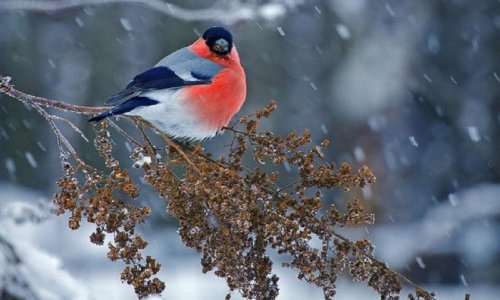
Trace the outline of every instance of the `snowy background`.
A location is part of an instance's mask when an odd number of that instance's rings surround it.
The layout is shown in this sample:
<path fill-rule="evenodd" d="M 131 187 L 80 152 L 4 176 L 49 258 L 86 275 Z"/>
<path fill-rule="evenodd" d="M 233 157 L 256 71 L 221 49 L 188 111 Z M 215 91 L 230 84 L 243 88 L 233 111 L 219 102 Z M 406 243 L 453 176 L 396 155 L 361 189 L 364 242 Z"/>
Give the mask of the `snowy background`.
<path fill-rule="evenodd" d="M 12 76 L 16 87 L 25 92 L 78 104 L 100 105 L 104 99 L 122 87 L 136 74 L 150 67 L 167 54 L 192 42 L 209 26 L 225 24 L 233 33 L 248 80 L 248 97 L 240 115 L 246 115 L 275 98 L 279 108 L 263 126 L 279 133 L 310 128 L 317 142 L 327 137 L 332 142 L 326 157 L 330 160 L 346 161 L 357 167 L 367 163 L 374 171 L 379 181 L 360 192 L 364 205 L 377 215 L 376 225 L 347 232 L 350 237 L 367 237 L 375 243 L 377 257 L 423 286 L 438 293 L 438 299 L 463 299 L 465 293 L 471 293 L 473 300 L 498 298 L 500 291 L 500 6 L 499 0 L 401 1 L 395 0 L 261 1 L 175 1 L 168 11 L 155 10 L 145 5 L 120 3 L 79 6 L 56 11 L 8 9 L 5 0 L 0 2 L 0 74 Z M 88 238 L 92 228 L 87 226 L 77 231 L 68 230 L 66 217 L 53 217 L 50 212 L 51 195 L 56 191 L 55 181 L 61 174 L 54 137 L 45 121 L 36 113 L 2 95 L 0 99 L 0 299 L 6 292 L 28 299 L 134 299 L 133 289 L 119 281 L 120 264 L 106 260 L 106 248 L 91 245 Z M 226 292 L 224 280 L 200 272 L 199 255 L 182 245 L 175 233 L 175 224 L 165 212 L 165 203 L 144 187 L 140 201 L 154 208 L 155 214 L 142 230 L 150 244 L 148 251 L 156 256 L 165 269 L 159 275 L 168 284 L 164 296 L 169 299 L 222 299 Z M 281 286 L 280 299 L 322 299 L 321 291 L 295 280 L 295 272 L 276 268 Z M 337 299 L 378 299 L 370 289 L 344 278 L 339 281 Z M 67 134 L 87 160 L 95 160 L 90 145 L 68 129 Z M 229 134 L 202 143 L 207 150 L 221 155 Z M 327 193 L 328 200 L 342 205 L 347 198 L 357 194 Z M 71 119 L 90 136 L 92 132 L 84 117 L 71 115 Z M 118 144 L 117 155 L 127 159 L 127 148 Z M 290 182 L 295 173 L 281 172 L 284 182 Z"/>

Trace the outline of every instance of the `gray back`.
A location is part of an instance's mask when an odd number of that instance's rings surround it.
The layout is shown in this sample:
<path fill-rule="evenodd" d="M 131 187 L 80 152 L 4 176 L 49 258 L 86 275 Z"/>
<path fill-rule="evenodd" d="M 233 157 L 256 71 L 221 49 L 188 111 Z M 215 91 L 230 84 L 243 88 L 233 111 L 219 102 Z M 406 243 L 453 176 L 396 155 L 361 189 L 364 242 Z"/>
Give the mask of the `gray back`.
<path fill-rule="evenodd" d="M 161 66 L 165 66 L 169 68 L 177 74 L 177 75 L 185 80 L 194 80 L 192 74 L 196 74 L 197 76 L 209 79 L 216 75 L 221 69 L 221 66 L 215 63 L 201 57 L 192 52 L 188 47 L 184 47 L 172 53 L 164 58 L 155 65 L 155 67 Z"/>

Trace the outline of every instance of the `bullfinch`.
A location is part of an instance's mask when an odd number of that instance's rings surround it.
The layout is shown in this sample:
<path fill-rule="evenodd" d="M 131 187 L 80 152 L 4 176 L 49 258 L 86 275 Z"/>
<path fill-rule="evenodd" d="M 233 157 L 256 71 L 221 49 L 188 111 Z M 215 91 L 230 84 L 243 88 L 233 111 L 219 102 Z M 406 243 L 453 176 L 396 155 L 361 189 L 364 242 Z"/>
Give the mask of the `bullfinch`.
<path fill-rule="evenodd" d="M 139 74 L 121 91 L 107 99 L 105 103 L 111 106 L 110 110 L 103 112 L 88 121 L 98 121 L 111 116 L 123 114 L 141 117 L 167 134 L 175 138 L 183 138 L 193 140 L 200 140 L 214 136 L 222 127 L 227 126 L 231 119 L 240 109 L 245 100 L 246 94 L 246 76 L 230 32 L 222 27 L 213 27 L 206 30 L 201 37 L 189 46 L 179 49 L 159 61 L 154 67 Z"/>

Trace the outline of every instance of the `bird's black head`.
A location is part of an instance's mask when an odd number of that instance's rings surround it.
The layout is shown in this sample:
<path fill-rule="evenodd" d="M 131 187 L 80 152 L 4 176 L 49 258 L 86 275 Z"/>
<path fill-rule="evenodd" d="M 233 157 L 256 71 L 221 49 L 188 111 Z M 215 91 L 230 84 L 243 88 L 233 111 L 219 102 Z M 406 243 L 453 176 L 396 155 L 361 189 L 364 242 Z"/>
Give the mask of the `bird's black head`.
<path fill-rule="evenodd" d="M 204 32 L 203 36 L 202 36 L 210 50 L 218 55 L 224 55 L 228 54 L 231 50 L 233 46 L 233 39 L 231 33 L 224 28 L 220 27 L 211 27 Z"/>

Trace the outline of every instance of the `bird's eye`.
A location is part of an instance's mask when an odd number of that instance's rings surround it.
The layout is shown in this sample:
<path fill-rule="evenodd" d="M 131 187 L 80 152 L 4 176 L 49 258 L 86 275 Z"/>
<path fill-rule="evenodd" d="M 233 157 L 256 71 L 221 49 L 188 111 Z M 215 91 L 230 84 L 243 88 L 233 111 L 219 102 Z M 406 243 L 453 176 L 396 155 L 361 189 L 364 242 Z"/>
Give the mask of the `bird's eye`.
<path fill-rule="evenodd" d="M 229 42 L 222 38 L 218 39 L 213 43 L 213 44 L 211 48 L 212 51 L 218 54 L 224 55 L 228 53 L 229 53 L 230 49 L 229 48 Z"/>

